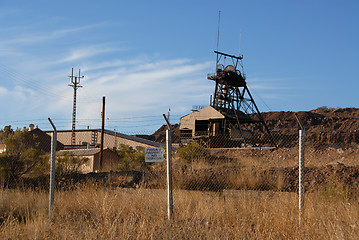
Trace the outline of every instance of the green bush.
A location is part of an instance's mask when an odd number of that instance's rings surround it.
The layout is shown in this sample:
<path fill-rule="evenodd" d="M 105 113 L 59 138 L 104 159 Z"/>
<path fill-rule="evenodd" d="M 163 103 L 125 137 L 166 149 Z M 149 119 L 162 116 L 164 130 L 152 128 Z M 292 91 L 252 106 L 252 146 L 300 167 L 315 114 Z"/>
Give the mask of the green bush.
<path fill-rule="evenodd" d="M 119 170 L 125 171 L 132 170 L 140 170 L 143 168 L 145 161 L 145 148 L 141 147 L 136 147 L 136 149 L 132 148 L 132 147 L 127 145 L 121 144 L 118 150 L 117 151 L 118 154 L 120 159 Z"/>
<path fill-rule="evenodd" d="M 211 155 L 209 149 L 206 148 L 201 145 L 197 142 L 192 142 L 192 143 L 182 147 L 178 148 L 178 153 L 179 157 L 189 163 L 193 162 L 194 160 L 198 160 L 200 159 L 208 161 L 211 159 Z"/>

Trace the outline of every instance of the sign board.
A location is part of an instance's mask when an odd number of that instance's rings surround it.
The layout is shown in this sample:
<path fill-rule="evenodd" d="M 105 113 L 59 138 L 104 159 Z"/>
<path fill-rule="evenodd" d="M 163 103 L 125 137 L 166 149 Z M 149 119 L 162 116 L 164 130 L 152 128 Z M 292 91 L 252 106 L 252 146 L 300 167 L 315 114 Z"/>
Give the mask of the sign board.
<path fill-rule="evenodd" d="M 163 162 L 164 157 L 163 148 L 146 148 L 145 151 L 145 162 Z"/>

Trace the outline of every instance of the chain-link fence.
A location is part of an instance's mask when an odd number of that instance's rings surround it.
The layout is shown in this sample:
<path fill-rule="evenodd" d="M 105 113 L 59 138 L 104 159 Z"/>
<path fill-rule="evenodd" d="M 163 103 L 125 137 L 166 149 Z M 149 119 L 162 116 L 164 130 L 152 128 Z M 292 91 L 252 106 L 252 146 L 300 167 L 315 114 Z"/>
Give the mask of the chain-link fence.
<path fill-rule="evenodd" d="M 358 132 L 339 132 L 333 135 L 323 131 L 320 135 L 307 132 L 305 141 L 303 182 L 304 186 L 304 209 L 301 213 L 302 222 L 299 226 L 298 189 L 299 168 L 298 157 L 298 130 L 272 131 L 272 135 L 260 133 L 241 138 L 233 138 L 229 135 L 206 136 L 198 134 L 181 142 L 173 131 L 172 160 L 173 214 L 171 220 L 167 220 L 168 188 L 166 161 L 150 163 L 145 161 L 145 148 L 162 148 L 166 151 L 165 141 L 157 142 L 150 136 L 128 135 L 111 131 L 104 131 L 104 141 L 100 142 L 100 129 L 77 130 L 76 135 L 76 145 L 71 145 L 71 131 L 58 131 L 55 174 L 55 198 L 51 222 L 47 222 L 51 140 L 51 132 L 38 129 L 14 130 L 6 126 L 0 133 L 0 161 L 1 187 L 0 212 L 1 236 L 8 239 L 17 237 L 30 238 L 64 238 L 107 239 L 138 238 L 173 239 L 222 238 L 226 239 L 279 238 L 321 238 L 356 239 L 359 235 L 358 217 L 359 211 L 358 197 L 359 171 L 357 164 L 359 155 Z"/>

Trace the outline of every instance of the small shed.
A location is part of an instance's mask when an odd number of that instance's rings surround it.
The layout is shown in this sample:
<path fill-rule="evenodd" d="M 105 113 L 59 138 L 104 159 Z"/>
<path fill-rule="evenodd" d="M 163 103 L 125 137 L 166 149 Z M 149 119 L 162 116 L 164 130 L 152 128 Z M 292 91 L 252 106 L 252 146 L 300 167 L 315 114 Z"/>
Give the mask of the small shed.
<path fill-rule="evenodd" d="M 88 158 L 90 160 L 81 166 L 80 167 L 79 171 L 82 173 L 87 173 L 101 171 L 116 171 L 120 161 L 119 157 L 116 152 L 112 151 L 111 149 L 107 148 L 103 150 L 102 165 L 100 168 L 100 148 L 93 148 L 91 149 L 76 149 L 62 150 L 58 152 L 57 156 L 62 156 L 66 154 L 73 156 L 84 158 Z"/>
<path fill-rule="evenodd" d="M 180 137 L 182 141 L 185 139 L 191 139 L 197 136 L 206 136 L 210 134 L 211 136 L 215 136 L 221 131 L 223 127 L 223 123 L 225 116 L 211 106 L 208 106 L 202 109 L 193 111 L 193 112 L 184 116 L 180 118 Z"/>
<path fill-rule="evenodd" d="M 242 143 L 250 142 L 253 136 L 252 133 L 245 124 L 254 120 L 252 120 L 242 112 L 237 112 L 237 116 L 233 116 L 228 113 L 220 111 L 211 106 L 208 106 L 199 110 L 195 110 L 191 113 L 180 118 L 180 140 L 181 144 L 188 144 L 194 140 L 200 142 L 208 147 L 240 147 Z M 239 125 L 243 123 L 243 125 Z"/>

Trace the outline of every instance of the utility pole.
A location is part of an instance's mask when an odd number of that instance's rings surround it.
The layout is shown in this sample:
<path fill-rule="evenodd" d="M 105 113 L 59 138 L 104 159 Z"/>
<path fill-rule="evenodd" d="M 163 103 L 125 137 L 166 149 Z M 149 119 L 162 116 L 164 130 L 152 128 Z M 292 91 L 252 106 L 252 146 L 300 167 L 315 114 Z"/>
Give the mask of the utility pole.
<path fill-rule="evenodd" d="M 167 196 L 168 204 L 168 218 L 170 221 L 173 217 L 173 200 L 172 181 L 172 160 L 171 153 L 172 149 L 171 130 L 172 132 L 171 125 L 168 118 L 167 120 L 165 113 L 163 115 L 164 118 L 167 123 L 166 138 L 166 149 L 167 169 L 167 192 L 168 198 Z M 169 117 L 169 113 L 168 111 L 168 115 Z"/>
<path fill-rule="evenodd" d="M 73 69 L 72 67 L 72 72 L 71 76 L 69 76 L 71 79 L 71 84 L 70 84 L 67 86 L 73 87 L 74 91 L 73 100 L 73 105 L 72 124 L 72 131 L 71 144 L 74 145 L 76 144 L 75 132 L 76 124 L 76 107 L 77 89 L 83 86 L 80 85 L 80 79 L 85 77 L 80 75 L 80 68 L 78 77 L 74 76 Z"/>
<path fill-rule="evenodd" d="M 100 157 L 99 162 L 99 170 L 102 170 L 103 156 L 103 149 L 104 135 L 105 119 L 105 96 L 103 96 L 102 108 L 102 112 L 101 116 L 102 118 L 101 135 L 100 152 L 99 159 Z"/>

